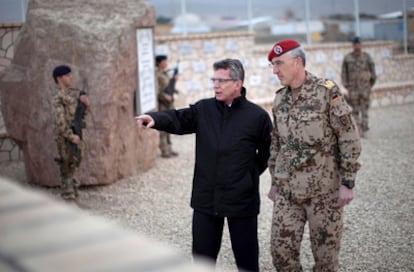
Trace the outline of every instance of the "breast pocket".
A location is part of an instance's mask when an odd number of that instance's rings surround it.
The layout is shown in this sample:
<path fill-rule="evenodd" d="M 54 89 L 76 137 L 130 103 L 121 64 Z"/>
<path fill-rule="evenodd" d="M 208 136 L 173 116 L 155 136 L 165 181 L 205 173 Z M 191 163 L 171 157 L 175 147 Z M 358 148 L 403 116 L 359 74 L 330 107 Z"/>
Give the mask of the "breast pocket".
<path fill-rule="evenodd" d="M 315 112 L 301 112 L 296 120 L 296 130 L 292 133 L 296 134 L 296 137 L 302 140 L 302 142 L 310 146 L 318 145 L 322 144 L 324 136 L 325 126 L 325 115 L 321 113 Z"/>

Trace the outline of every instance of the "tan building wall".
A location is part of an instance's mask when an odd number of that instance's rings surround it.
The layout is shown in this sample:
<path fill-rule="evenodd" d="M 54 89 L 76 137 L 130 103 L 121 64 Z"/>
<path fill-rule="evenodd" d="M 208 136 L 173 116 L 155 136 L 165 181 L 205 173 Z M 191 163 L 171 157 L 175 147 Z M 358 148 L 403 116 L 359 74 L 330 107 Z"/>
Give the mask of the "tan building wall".
<path fill-rule="evenodd" d="M 255 45 L 253 34 L 246 32 L 230 32 L 180 36 L 159 36 L 155 38 L 157 46 L 155 51 L 169 56 L 169 62 L 171 69 L 179 58 L 180 76 L 176 86 L 180 91 L 179 101 L 183 102 L 182 106 L 213 95 L 211 83 L 209 79 L 213 75 L 212 65 L 215 61 L 225 58 L 238 58 L 244 63 L 246 71 L 245 81 L 248 97 L 259 104 L 269 104 L 273 99 L 275 90 L 281 87 L 276 76 L 272 72 L 268 65 L 267 55 L 272 45 Z M 413 79 L 414 55 L 396 55 L 395 53 L 399 47 L 398 42 L 387 41 L 363 42 L 364 50 L 368 52 L 375 61 L 378 78 L 373 97 L 373 106 L 379 106 L 400 103 L 414 102 L 414 83 Z M 351 43 L 330 43 L 326 44 L 304 45 L 307 55 L 307 69 L 314 74 L 331 79 L 341 85 L 340 78 L 342 60 L 346 54 L 352 50 Z M 384 94 L 384 87 L 388 91 Z"/>

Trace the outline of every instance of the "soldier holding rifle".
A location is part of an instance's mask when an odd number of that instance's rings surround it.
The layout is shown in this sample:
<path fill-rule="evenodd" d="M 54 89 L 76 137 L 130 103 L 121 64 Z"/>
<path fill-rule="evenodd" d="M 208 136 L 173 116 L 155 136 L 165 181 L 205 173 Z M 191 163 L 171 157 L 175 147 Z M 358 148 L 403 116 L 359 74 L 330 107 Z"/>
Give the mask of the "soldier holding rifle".
<path fill-rule="evenodd" d="M 84 117 L 88 110 L 90 104 L 87 96 L 84 90 L 81 91 L 72 87 L 72 79 L 71 68 L 65 65 L 61 65 L 54 68 L 53 73 L 53 78 L 56 84 L 56 92 L 51 102 L 53 108 L 55 119 L 55 138 L 57 145 L 59 157 L 54 159 L 60 165 L 61 186 L 62 188 L 61 197 L 66 200 L 73 200 L 77 198 L 78 194 L 78 188 L 80 184 L 74 177 L 76 169 L 78 168 L 82 159 L 81 150 L 82 152 L 82 130 L 85 126 Z"/>
<path fill-rule="evenodd" d="M 157 55 L 155 59 L 157 68 L 156 69 L 156 76 L 158 84 L 158 93 L 157 97 L 158 101 L 158 108 L 160 111 L 170 109 L 174 109 L 174 93 L 176 93 L 175 87 L 175 83 L 178 78 L 178 68 L 177 66 L 172 77 L 170 78 L 167 68 L 168 66 L 168 60 L 166 55 Z M 172 145 L 169 133 L 160 130 L 160 139 L 159 146 L 161 153 L 161 157 L 166 158 L 174 157 L 178 155 L 178 153 L 172 150 Z"/>

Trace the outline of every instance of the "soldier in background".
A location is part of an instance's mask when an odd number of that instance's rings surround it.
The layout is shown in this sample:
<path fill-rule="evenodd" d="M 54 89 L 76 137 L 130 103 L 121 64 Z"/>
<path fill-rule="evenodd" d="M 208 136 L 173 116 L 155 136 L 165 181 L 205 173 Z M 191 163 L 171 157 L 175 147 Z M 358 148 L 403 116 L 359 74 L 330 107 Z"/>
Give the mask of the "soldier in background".
<path fill-rule="evenodd" d="M 89 100 L 85 93 L 80 94 L 80 90 L 72 88 L 72 80 L 71 67 L 64 65 L 54 67 L 53 74 L 53 78 L 56 84 L 56 92 L 51 102 L 55 117 L 55 138 L 59 155 L 59 158 L 54 159 L 58 162 L 60 167 L 61 185 L 62 190 L 61 197 L 66 200 L 73 200 L 77 198 L 78 194 L 78 187 L 81 184 L 74 179 L 75 172 L 81 162 L 81 152 L 82 148 L 80 135 L 75 134 L 72 128 L 72 123 L 75 118 L 75 113 L 78 103 L 83 103 L 86 107 L 86 112 L 89 106 Z M 75 148 L 78 153 L 74 155 L 73 148 Z"/>
<path fill-rule="evenodd" d="M 348 53 L 345 57 L 342 64 L 341 78 L 343 86 L 348 90 L 347 101 L 353 109 L 353 115 L 358 125 L 360 134 L 363 138 L 364 137 L 369 128 L 368 123 L 368 111 L 370 104 L 370 96 L 371 90 L 376 81 L 376 75 L 374 62 L 368 53 L 362 51 L 362 46 L 359 36 L 352 39 L 353 48 L 353 52 Z"/>
<path fill-rule="evenodd" d="M 346 102 L 337 85 L 332 81 L 316 77 L 305 69 L 306 59 L 304 50 L 296 40 L 287 39 L 275 43 L 268 55 L 274 74 L 278 76 L 282 86 L 276 93 L 272 109 L 274 124 L 268 164 L 272 183 L 268 196 L 274 203 L 274 207 L 271 232 L 271 253 L 274 265 L 278 272 L 288 271 L 293 272 L 303 271 L 300 262 L 300 250 L 306 222 L 308 222 L 312 252 L 315 260 L 314 272 L 330 271 L 338 271 L 339 261 L 338 259 L 343 226 L 343 207 L 352 201 L 354 182 L 360 165 L 357 161 L 361 151 L 360 140 L 350 107 Z"/>
<path fill-rule="evenodd" d="M 156 76 L 158 84 L 158 92 L 157 96 L 158 102 L 158 110 L 160 111 L 170 109 L 174 109 L 174 99 L 173 95 L 166 93 L 166 90 L 170 80 L 170 77 L 167 70 L 168 64 L 167 55 L 157 55 L 155 61 L 156 59 Z M 169 132 L 160 131 L 160 138 L 159 147 L 161 151 L 161 157 L 166 158 L 177 156 L 179 154 L 173 150 Z M 179 76 L 175 76 L 175 80 L 177 80 Z"/>

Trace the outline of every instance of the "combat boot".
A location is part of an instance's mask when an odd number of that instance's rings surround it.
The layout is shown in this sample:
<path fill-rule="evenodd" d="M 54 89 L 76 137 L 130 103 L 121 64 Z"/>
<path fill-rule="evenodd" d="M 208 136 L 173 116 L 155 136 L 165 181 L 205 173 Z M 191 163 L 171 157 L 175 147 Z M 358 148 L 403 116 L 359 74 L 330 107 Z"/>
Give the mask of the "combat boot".
<path fill-rule="evenodd" d="M 170 154 L 170 156 L 174 156 L 172 157 L 178 156 L 178 153 L 174 151 L 171 151 Z"/>
<path fill-rule="evenodd" d="M 65 191 L 67 192 L 63 192 L 60 194 L 62 198 L 63 199 L 67 201 L 71 201 L 76 199 L 76 196 L 74 192 Z"/>
<path fill-rule="evenodd" d="M 76 199 L 79 195 L 79 191 L 80 183 L 75 179 L 71 180 L 73 181 L 73 188 Z"/>
<path fill-rule="evenodd" d="M 162 158 L 170 158 L 171 156 L 171 154 L 169 153 L 164 153 L 164 151 L 161 155 Z"/>

